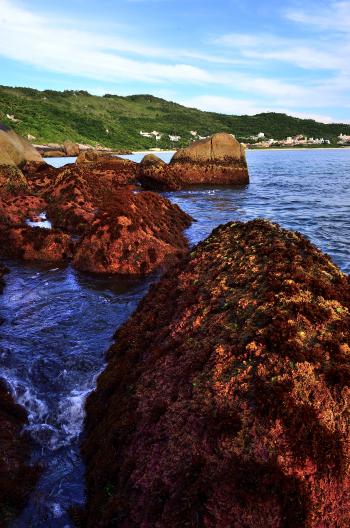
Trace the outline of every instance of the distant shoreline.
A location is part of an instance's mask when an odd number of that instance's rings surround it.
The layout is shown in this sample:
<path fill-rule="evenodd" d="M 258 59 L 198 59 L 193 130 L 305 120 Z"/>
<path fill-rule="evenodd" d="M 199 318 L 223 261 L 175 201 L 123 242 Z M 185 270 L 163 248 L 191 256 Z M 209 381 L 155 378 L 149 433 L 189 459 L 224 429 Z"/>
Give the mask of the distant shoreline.
<path fill-rule="evenodd" d="M 247 148 L 247 150 L 252 151 L 284 151 L 289 150 L 287 151 L 302 150 L 342 150 L 346 150 L 350 149 L 350 146 L 335 147 L 333 146 L 331 147 L 287 147 L 265 148 Z"/>

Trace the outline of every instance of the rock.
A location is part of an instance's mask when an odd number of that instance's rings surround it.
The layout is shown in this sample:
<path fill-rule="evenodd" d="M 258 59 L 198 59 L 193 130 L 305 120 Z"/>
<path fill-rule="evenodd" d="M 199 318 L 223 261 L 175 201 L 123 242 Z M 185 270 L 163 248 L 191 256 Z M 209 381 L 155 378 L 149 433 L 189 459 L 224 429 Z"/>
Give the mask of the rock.
<path fill-rule="evenodd" d="M 170 162 L 169 169 L 178 183 L 181 187 L 192 185 L 241 185 L 249 183 L 249 178 L 244 148 L 238 141 L 229 134 L 225 133 L 218 133 L 209 138 L 192 143 L 189 147 L 180 150 L 176 152 Z"/>
<path fill-rule="evenodd" d="M 172 190 L 177 190 L 181 188 L 181 183 L 177 179 L 169 168 L 168 164 L 155 155 L 153 154 L 147 154 L 142 160 L 140 164 L 140 171 L 139 180 L 143 188 L 149 190 L 161 191 Z"/>
<path fill-rule="evenodd" d="M 52 166 L 43 161 L 44 162 L 27 162 L 24 166 L 22 170 L 26 180 L 30 192 L 37 194 L 43 192 L 51 187 L 60 169 Z"/>
<path fill-rule="evenodd" d="M 103 151 L 100 151 L 96 149 L 89 149 L 84 151 L 80 152 L 76 160 L 76 163 L 80 163 L 93 162 L 99 161 L 103 158 L 110 158 L 113 156 L 109 153 L 107 153 Z"/>
<path fill-rule="evenodd" d="M 123 155 L 132 154 L 132 151 L 124 149 L 120 149 L 116 151 L 94 149 L 90 148 L 92 149 L 82 150 L 77 158 L 76 163 L 82 163 L 99 161 L 103 159 L 115 159 L 117 155 Z"/>
<path fill-rule="evenodd" d="M 25 139 L 19 136 L 13 131 L 4 125 L 0 123 L 0 165 L 7 164 L 9 163 L 20 168 L 28 161 L 42 161 L 42 158 L 36 149 Z"/>
<path fill-rule="evenodd" d="M 78 156 L 80 152 L 79 145 L 68 140 L 67 139 L 64 143 L 64 149 L 67 156 L 72 157 Z"/>
<path fill-rule="evenodd" d="M 43 161 L 40 155 L 36 150 L 27 140 L 19 136 L 13 131 L 0 122 L 0 192 L 15 194 L 19 193 L 26 189 L 27 184 L 24 176 L 20 168 L 28 161 Z"/>
<path fill-rule="evenodd" d="M 110 526 L 156 528 L 194 526 L 210 528 L 242 527 L 249 528 L 306 527 L 311 528 L 328 527 L 347 528 L 350 524 L 350 421 L 350 347 L 350 280 L 331 261 L 300 234 L 284 230 L 266 221 L 258 220 L 246 223 L 234 222 L 218 228 L 153 287 L 130 319 L 116 334 L 116 341 L 107 354 L 108 363 L 86 405 L 86 427 L 83 448 L 87 469 L 86 527 Z"/>
<path fill-rule="evenodd" d="M 0 494 L 0 527 L 9 526 L 26 503 L 29 496 L 35 485 L 40 473 L 38 467 L 33 467 L 29 465 L 30 459 L 30 445 L 28 437 L 22 433 L 22 429 L 27 423 L 27 415 L 25 410 L 14 402 L 10 394 L 4 381 L 0 379 Z"/>
<path fill-rule="evenodd" d="M 48 212 L 50 218 L 55 226 L 68 231 L 81 234 L 90 226 L 94 219 L 98 208 L 103 208 L 104 200 L 108 202 L 115 189 L 124 186 L 134 189 L 138 167 L 136 163 L 118 158 L 91 163 L 71 164 L 65 166 L 59 171 L 52 187 L 48 189 L 46 196 L 50 201 Z"/>
<path fill-rule="evenodd" d="M 43 152 L 43 157 L 48 158 L 65 157 L 66 157 L 66 153 L 59 150 L 48 150 Z"/>
<path fill-rule="evenodd" d="M 11 258 L 34 261 L 60 262 L 72 257 L 74 247 L 69 235 L 57 230 L 37 227 L 6 227 L 0 225 L 0 256 L 7 258 Z"/>
<path fill-rule="evenodd" d="M 109 205 L 104 201 L 104 209 L 98 214 L 89 231 L 81 240 L 73 261 L 75 267 L 81 270 L 97 273 L 114 273 L 124 275 L 144 275 L 168 266 L 184 255 L 188 249 L 188 245 L 182 231 L 192 223 L 190 217 L 166 199 L 156 194 L 148 192 L 136 193 L 129 190 L 120 188 L 111 195 Z"/>
<path fill-rule="evenodd" d="M 0 198 L 0 224 L 3 224 L 7 226 L 17 226 L 25 223 L 26 219 L 33 221 L 39 221 L 39 214 L 47 209 L 47 204 L 45 200 L 39 196 L 25 195 L 11 197 L 6 200 Z"/>

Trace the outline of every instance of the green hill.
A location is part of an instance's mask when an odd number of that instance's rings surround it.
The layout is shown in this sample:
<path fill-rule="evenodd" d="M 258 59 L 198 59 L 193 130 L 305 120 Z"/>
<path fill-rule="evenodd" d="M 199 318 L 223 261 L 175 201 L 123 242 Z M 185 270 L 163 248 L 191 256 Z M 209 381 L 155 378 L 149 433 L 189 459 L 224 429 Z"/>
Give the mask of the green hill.
<path fill-rule="evenodd" d="M 236 116 L 202 111 L 190 108 L 149 95 L 136 95 L 124 97 L 108 94 L 102 97 L 94 96 L 85 91 L 66 91 L 62 92 L 49 90 L 41 91 L 28 88 L 16 88 L 0 86 L 0 120 L 12 127 L 15 131 L 24 136 L 33 135 L 36 143 L 61 142 L 67 139 L 82 143 L 96 144 L 116 148 L 146 149 L 156 146 L 154 138 L 145 138 L 140 135 L 141 130 L 148 132 L 155 130 L 165 134 L 157 146 L 167 148 L 172 146 L 167 134 L 180 135 L 182 140 L 175 146 L 186 145 L 192 138 L 189 131 L 194 130 L 203 137 L 219 131 L 226 131 L 234 134 L 242 140 L 263 131 L 267 138 L 281 139 L 299 134 L 303 134 L 309 137 L 322 137 L 335 143 L 337 136 L 341 133 L 350 135 L 350 125 L 340 124 L 323 124 L 312 120 L 296 119 L 285 114 L 263 113 L 253 116 Z M 18 122 L 8 119 L 5 115 L 13 115 Z"/>

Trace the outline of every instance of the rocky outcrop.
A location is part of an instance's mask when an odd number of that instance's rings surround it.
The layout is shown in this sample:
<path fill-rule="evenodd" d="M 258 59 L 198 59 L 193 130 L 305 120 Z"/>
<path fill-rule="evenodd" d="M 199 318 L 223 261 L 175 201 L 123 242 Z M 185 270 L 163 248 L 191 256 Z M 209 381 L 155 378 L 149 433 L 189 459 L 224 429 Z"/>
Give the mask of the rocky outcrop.
<path fill-rule="evenodd" d="M 192 143 L 189 147 L 180 150 L 176 152 L 170 162 L 170 169 L 176 176 L 182 186 L 203 184 L 220 185 L 241 185 L 249 183 L 249 179 L 244 147 L 234 138 L 230 134 L 224 133 L 216 133 L 212 137 Z"/>
<path fill-rule="evenodd" d="M 42 153 L 45 158 L 49 158 L 66 157 L 66 153 L 62 151 L 58 150 L 49 150 Z"/>
<path fill-rule="evenodd" d="M 106 158 L 111 159 L 112 155 L 103 151 L 100 151 L 96 149 L 89 149 L 84 151 L 80 152 L 76 160 L 76 163 L 83 163 L 100 161 L 102 159 Z"/>
<path fill-rule="evenodd" d="M 110 200 L 110 196 L 118 187 L 127 187 L 132 190 L 136 181 L 137 166 L 134 162 L 117 158 L 96 162 L 66 165 L 59 171 L 53 184 L 48 190 L 46 195 L 50 202 L 48 209 L 49 216 L 55 226 L 73 233 L 83 234 L 89 228 L 94 219 L 98 208 L 104 208 L 104 202 Z"/>
<path fill-rule="evenodd" d="M 13 131 L 4 125 L 0 123 L 0 164 L 9 163 L 21 168 L 27 161 L 42 161 L 41 155 L 38 152 L 27 140 L 19 136 Z"/>
<path fill-rule="evenodd" d="M 64 147 L 65 154 L 70 157 L 74 157 L 79 155 L 80 151 L 79 146 L 78 144 L 71 142 L 73 141 L 66 140 L 63 145 Z"/>
<path fill-rule="evenodd" d="M 4 193 L 0 199 L 0 256 L 30 260 L 40 260 L 58 262 L 73 258 L 74 265 L 79 269 L 100 273 L 113 273 L 135 275 L 143 275 L 162 268 L 179 259 L 189 249 L 182 230 L 190 224 L 191 218 L 164 198 L 152 193 L 137 194 L 140 189 L 137 179 L 139 170 L 138 164 L 115 156 L 88 163 L 68 164 L 57 170 L 43 162 L 27 162 L 23 168 L 27 187 L 17 196 L 10 192 Z M 29 223 L 44 220 L 50 220 L 53 229 L 44 229 L 38 224 L 33 226 Z"/>
<path fill-rule="evenodd" d="M 29 438 L 22 433 L 22 429 L 27 423 L 27 415 L 25 410 L 20 406 L 15 404 L 7 389 L 6 385 L 0 378 L 0 493 L 0 526 L 3 527 L 9 526 L 16 516 L 25 505 L 30 493 L 34 487 L 39 475 L 38 468 L 29 466 L 30 450 Z"/>
<path fill-rule="evenodd" d="M 249 183 L 249 178 L 244 147 L 228 133 L 218 133 L 209 138 L 192 143 L 189 147 L 180 150 L 176 152 L 168 165 L 164 164 L 155 156 L 146 156 L 140 166 L 140 179 L 145 188 L 152 190 L 175 190 L 196 185 L 243 185 Z"/>
<path fill-rule="evenodd" d="M 169 168 L 168 164 L 155 155 L 153 154 L 147 154 L 142 160 L 140 164 L 139 177 L 139 181 L 144 189 L 158 191 L 177 190 L 181 188 L 181 183 L 173 172 Z"/>
<path fill-rule="evenodd" d="M 74 245 L 69 235 L 58 230 L 35 227 L 5 227 L 0 225 L 0 256 L 8 258 L 14 258 L 23 260 L 34 261 L 62 262 L 73 256 Z"/>
<path fill-rule="evenodd" d="M 349 527 L 350 523 L 350 425 L 349 420 L 350 390 L 349 340 L 350 330 L 350 281 L 329 259 L 298 233 L 287 231 L 264 220 L 245 223 L 236 222 L 219 227 L 153 287 L 131 318 L 116 334 L 116 342 L 109 351 L 107 366 L 87 402 L 86 434 L 83 447 L 87 468 L 87 497 L 86 526 L 96 528 L 109 527 L 178 528 L 186 526 L 213 528 L 287 528 Z"/>
<path fill-rule="evenodd" d="M 26 189 L 27 183 L 21 169 L 27 161 L 34 161 L 38 162 L 42 160 L 41 156 L 27 140 L 19 136 L 13 131 L 4 125 L 0 123 L 0 192 L 4 193 L 16 194 L 22 192 Z"/>
<path fill-rule="evenodd" d="M 190 225 L 192 219 L 177 206 L 172 204 L 166 199 L 156 194 L 148 192 L 136 193 L 120 189 L 111 195 L 109 203 L 104 202 L 104 207 L 102 212 L 98 214 L 90 229 L 80 243 L 73 261 L 74 266 L 81 270 L 100 273 L 115 273 L 123 275 L 143 275 L 165 267 L 178 260 L 188 251 L 188 244 L 181 231 Z"/>

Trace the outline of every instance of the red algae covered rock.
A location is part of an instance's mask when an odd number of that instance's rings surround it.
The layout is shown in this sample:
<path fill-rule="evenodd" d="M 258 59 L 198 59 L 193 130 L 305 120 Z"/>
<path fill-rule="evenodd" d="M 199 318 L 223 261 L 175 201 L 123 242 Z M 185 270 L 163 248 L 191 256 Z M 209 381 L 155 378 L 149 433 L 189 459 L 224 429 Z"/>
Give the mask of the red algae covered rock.
<path fill-rule="evenodd" d="M 70 164 L 63 167 L 58 173 L 52 187 L 47 190 L 46 195 L 50 202 L 48 213 L 53 225 L 71 232 L 84 233 L 87 228 L 93 222 L 97 208 L 102 207 L 105 201 L 109 201 L 110 196 L 116 188 L 123 187 L 134 188 L 135 178 L 137 171 L 137 164 L 127 160 L 116 158 L 92 163 Z"/>
<path fill-rule="evenodd" d="M 104 202 L 104 208 L 97 216 L 90 229 L 81 241 L 74 258 L 74 266 L 81 270 L 99 273 L 112 273 L 132 275 L 142 275 L 167 266 L 182 257 L 188 249 L 187 241 L 181 232 L 191 224 L 191 218 L 178 207 L 159 195 L 149 192 L 134 192 L 121 188 L 110 195 L 110 203 Z"/>
<path fill-rule="evenodd" d="M 188 526 L 208 528 L 348 528 L 350 524 L 350 363 L 350 280 L 331 261 L 300 234 L 284 230 L 266 221 L 257 220 L 246 223 L 235 222 L 218 228 L 153 286 L 134 314 L 116 334 L 116 342 L 109 351 L 107 367 L 98 380 L 97 389 L 87 400 L 86 436 L 82 446 L 87 468 L 86 525 L 91 528 L 113 527 L 176 528 Z"/>
<path fill-rule="evenodd" d="M 29 190 L 34 193 L 39 193 L 44 191 L 51 186 L 60 169 L 54 167 L 50 165 L 45 162 L 28 161 L 24 166 L 22 170 L 24 175 L 25 175 Z"/>
<path fill-rule="evenodd" d="M 47 205 L 46 201 L 38 196 L 30 195 L 22 195 L 18 196 L 15 196 L 11 198 L 5 199 L 0 198 L 0 224 L 11 225 L 19 225 L 24 223 L 26 219 L 33 221 L 40 221 L 39 214 L 46 209 Z"/>
<path fill-rule="evenodd" d="M 69 235 L 57 230 L 37 227 L 8 227 L 0 226 L 0 256 L 8 258 L 15 258 L 32 261 L 43 261 L 56 262 L 63 261 L 71 257 L 73 252 L 73 245 Z"/>
<path fill-rule="evenodd" d="M 33 489 L 39 475 L 38 467 L 29 467 L 30 447 L 28 438 L 22 434 L 22 428 L 27 424 L 27 415 L 25 410 L 14 402 L 7 390 L 5 383 L 0 379 L 0 490 L 0 524 L 1 528 L 9 526 L 19 512 L 25 505 L 30 493 Z"/>

